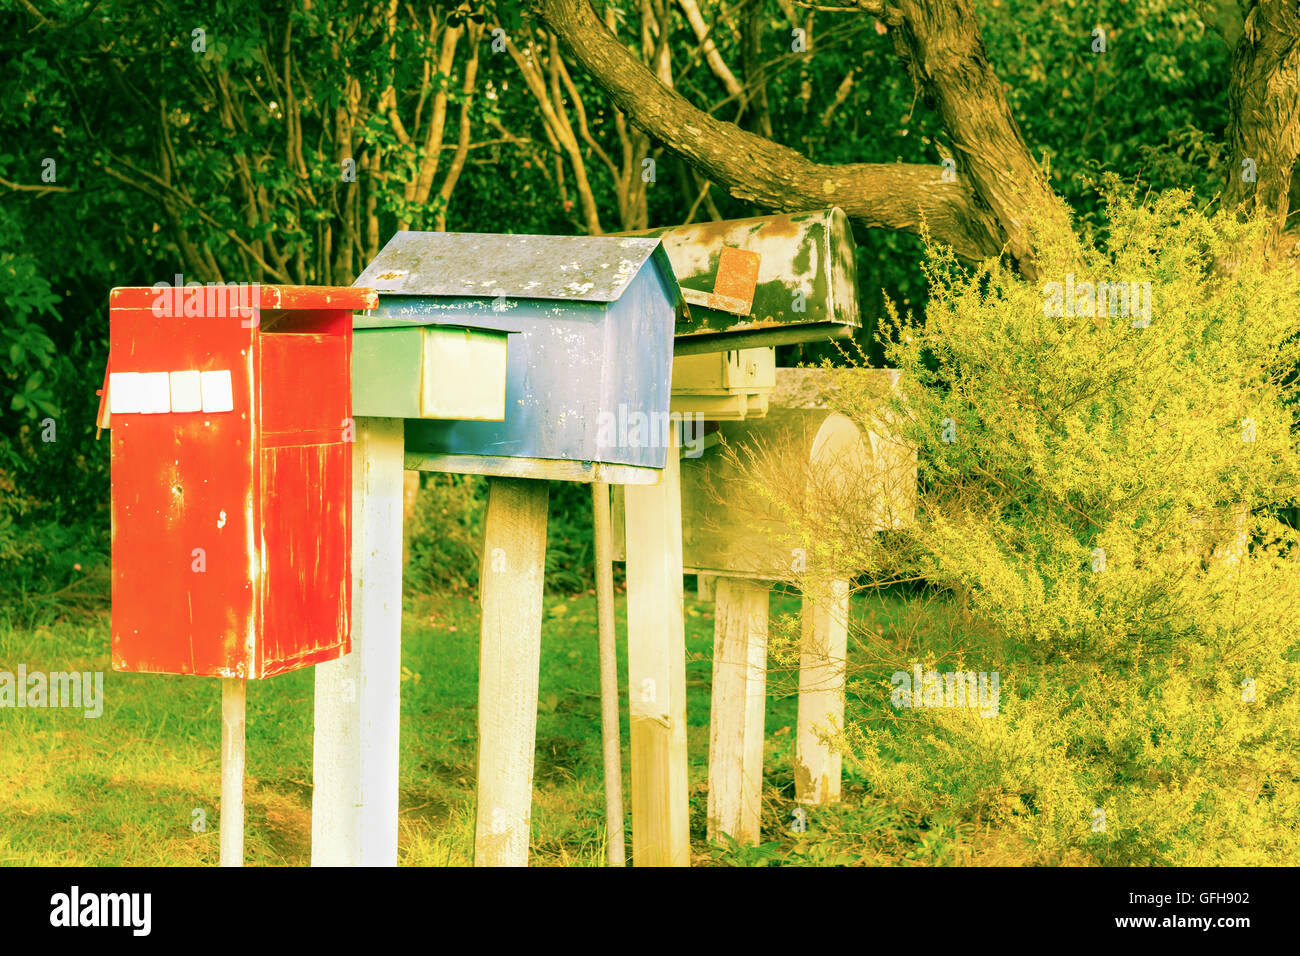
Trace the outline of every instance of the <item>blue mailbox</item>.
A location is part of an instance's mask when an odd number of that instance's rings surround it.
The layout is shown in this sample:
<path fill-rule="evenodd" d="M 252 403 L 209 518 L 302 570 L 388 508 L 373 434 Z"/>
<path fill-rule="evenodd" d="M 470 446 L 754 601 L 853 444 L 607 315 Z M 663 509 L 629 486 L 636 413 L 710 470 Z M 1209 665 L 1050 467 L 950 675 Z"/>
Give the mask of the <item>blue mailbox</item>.
<path fill-rule="evenodd" d="M 658 238 L 596 237 L 398 232 L 355 282 L 379 292 L 378 308 L 355 316 L 354 329 L 438 325 L 511 331 L 507 354 L 504 421 L 407 420 L 404 428 L 407 469 L 628 484 L 653 484 L 665 462 L 670 402 L 674 327 L 685 306 L 671 265 Z"/>

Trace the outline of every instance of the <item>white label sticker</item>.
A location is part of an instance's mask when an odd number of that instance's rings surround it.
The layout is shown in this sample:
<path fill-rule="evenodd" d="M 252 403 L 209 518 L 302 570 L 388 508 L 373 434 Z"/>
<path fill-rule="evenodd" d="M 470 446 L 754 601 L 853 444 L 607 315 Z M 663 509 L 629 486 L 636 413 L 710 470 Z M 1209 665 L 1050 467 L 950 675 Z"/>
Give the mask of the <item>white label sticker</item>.
<path fill-rule="evenodd" d="M 125 373 L 109 373 L 109 411 L 113 415 L 139 412 L 141 407 L 140 390 L 139 380 L 140 373 L 132 372 Z"/>
<path fill-rule="evenodd" d="M 139 411 L 147 414 L 166 413 L 171 410 L 170 397 L 169 372 L 152 372 L 139 374 L 141 404 Z"/>
<path fill-rule="evenodd" d="M 200 383 L 200 374 L 196 369 L 170 372 L 170 400 L 172 412 L 197 412 L 202 410 L 202 401 Z"/>
<path fill-rule="evenodd" d="M 234 411 L 232 379 L 230 370 L 206 371 L 201 374 L 202 411 L 206 413 Z"/>
<path fill-rule="evenodd" d="M 180 370 L 168 372 L 134 372 L 110 373 L 108 391 L 109 411 L 111 415 L 134 413 L 151 414 L 173 412 L 228 412 L 234 410 L 232 376 L 229 370 L 209 371 Z"/>

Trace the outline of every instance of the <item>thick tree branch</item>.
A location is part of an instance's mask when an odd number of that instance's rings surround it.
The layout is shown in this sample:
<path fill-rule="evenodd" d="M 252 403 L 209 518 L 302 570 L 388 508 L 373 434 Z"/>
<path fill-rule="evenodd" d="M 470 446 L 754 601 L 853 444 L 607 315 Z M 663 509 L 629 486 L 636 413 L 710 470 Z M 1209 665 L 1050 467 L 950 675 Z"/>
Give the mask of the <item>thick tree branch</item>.
<path fill-rule="evenodd" d="M 903 23 L 896 47 L 901 46 L 915 84 L 937 111 L 959 155 L 959 178 L 969 176 L 979 197 L 990 207 L 1007 236 L 1008 248 L 1024 269 L 1033 260 L 1033 241 L 1027 217 L 1034 212 L 1052 217 L 1043 227 L 1068 233 L 1071 229 L 1067 207 L 1053 191 L 1031 155 L 1007 103 L 1002 86 L 990 65 L 971 0 L 900 0 Z"/>
<path fill-rule="evenodd" d="M 837 205 L 863 226 L 919 232 L 925 223 L 934 237 L 951 245 L 963 258 L 974 259 L 1000 254 L 1004 243 L 996 221 L 966 182 L 946 182 L 940 166 L 899 164 L 817 164 L 794 150 L 710 116 L 661 83 L 598 19 L 587 0 L 535 0 L 537 9 L 569 55 L 582 65 L 606 91 L 616 107 L 638 126 L 735 196 L 773 209 L 792 210 Z"/>
<path fill-rule="evenodd" d="M 1275 232 L 1283 230 L 1289 210 L 1292 175 L 1300 150 L 1300 10 L 1293 1 L 1259 0 L 1247 15 L 1233 58 L 1229 97 L 1231 116 L 1228 132 L 1230 154 L 1229 179 L 1223 195 L 1223 207 L 1243 213 L 1260 213 L 1273 220 Z"/>

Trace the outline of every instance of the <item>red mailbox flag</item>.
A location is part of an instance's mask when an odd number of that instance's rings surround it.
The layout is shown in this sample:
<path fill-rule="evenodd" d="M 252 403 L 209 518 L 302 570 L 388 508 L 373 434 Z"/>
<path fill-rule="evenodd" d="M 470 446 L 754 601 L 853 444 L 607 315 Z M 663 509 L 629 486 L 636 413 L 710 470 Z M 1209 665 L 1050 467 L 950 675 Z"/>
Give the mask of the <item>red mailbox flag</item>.
<path fill-rule="evenodd" d="M 111 423 L 113 665 L 116 670 L 260 679 L 341 656 L 350 650 L 352 420 L 351 415 L 351 312 L 375 307 L 375 293 L 365 289 L 228 285 L 160 286 L 114 289 L 111 294 L 109 370 L 101 402 L 100 425 Z"/>

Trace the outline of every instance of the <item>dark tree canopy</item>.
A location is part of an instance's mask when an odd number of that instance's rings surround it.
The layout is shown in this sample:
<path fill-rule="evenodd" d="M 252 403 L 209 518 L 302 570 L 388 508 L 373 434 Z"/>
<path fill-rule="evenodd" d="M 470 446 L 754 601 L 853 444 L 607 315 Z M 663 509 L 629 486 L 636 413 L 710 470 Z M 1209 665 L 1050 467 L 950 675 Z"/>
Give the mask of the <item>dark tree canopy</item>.
<path fill-rule="evenodd" d="M 0 563 L 19 561 L 14 521 L 74 527 L 104 508 L 107 454 L 93 439 L 94 389 L 104 364 L 108 288 L 163 280 L 349 283 L 396 228 L 594 233 L 839 203 L 857 224 L 864 340 L 868 343 L 886 293 L 905 308 L 925 309 L 918 233 L 923 227 L 967 258 L 1003 254 L 1032 271 L 1034 249 L 1021 215 L 1033 202 L 1055 211 L 1065 229 L 1105 229 L 1097 182 L 1108 172 L 1146 188 L 1189 187 L 1201 202 L 1267 214 L 1290 249 L 1292 173 L 1297 151 L 1298 15 L 1293 4 L 1143 0 L 1139 2 L 874 0 L 536 0 L 530 4 L 369 0 L 139 4 L 122 0 L 17 0 L 0 10 L 0 295 L 7 320 L 0 324 L 0 492 Z M 73 533 L 41 550 L 68 564 L 103 547 L 102 533 Z M 823 354 L 817 347 L 787 350 L 786 363 Z M 53 419 L 59 442 L 42 444 L 42 422 Z"/>

